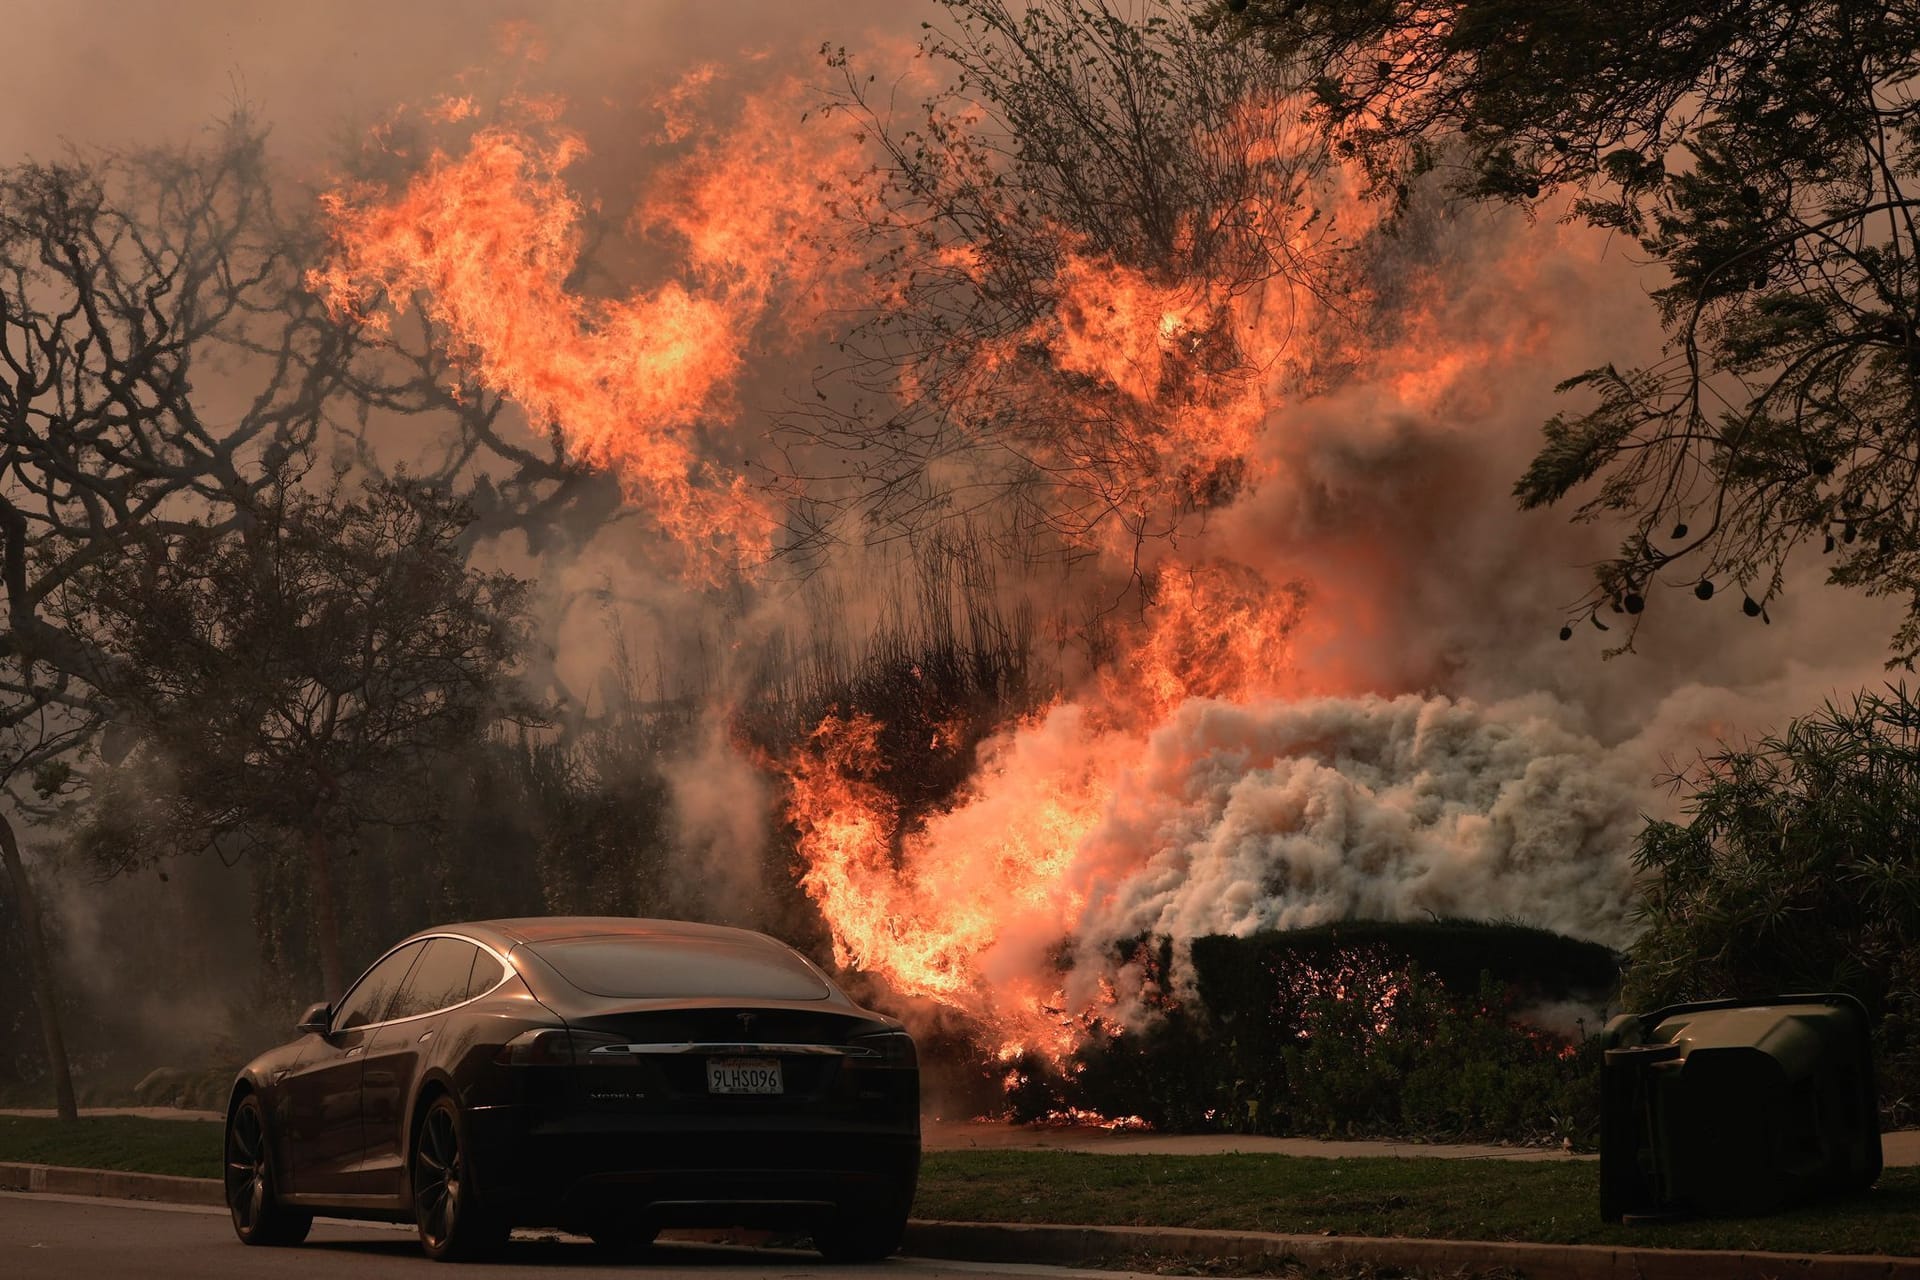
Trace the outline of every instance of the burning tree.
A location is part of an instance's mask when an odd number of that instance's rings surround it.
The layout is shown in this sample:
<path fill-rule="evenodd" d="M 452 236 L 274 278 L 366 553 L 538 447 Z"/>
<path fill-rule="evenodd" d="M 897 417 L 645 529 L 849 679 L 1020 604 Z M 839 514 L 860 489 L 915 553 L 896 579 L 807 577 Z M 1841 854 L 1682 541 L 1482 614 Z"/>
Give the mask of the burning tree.
<path fill-rule="evenodd" d="M 915 109 L 906 110 L 843 50 L 829 52 L 843 85 L 831 108 L 879 149 L 874 180 L 840 199 L 841 229 L 874 272 L 878 304 L 840 341 L 841 360 L 821 373 L 817 408 L 789 416 L 781 433 L 816 496 L 840 487 L 815 518 L 824 534 L 838 515 L 856 512 L 872 540 L 911 536 L 939 522 L 990 511 L 1016 550 L 1089 555 L 1106 539 L 1136 544 L 1166 537 L 1244 488 L 1264 390 L 1304 299 L 1325 285 L 1334 262 L 1319 188 L 1327 153 L 1298 123 L 1291 75 L 1253 51 L 1195 29 L 1176 6 L 1154 2 L 1131 14 L 1102 0 L 1051 0 L 1019 8 L 996 0 L 946 0 L 950 25 L 930 30 L 920 49 L 938 83 Z"/>
<path fill-rule="evenodd" d="M 583 208 L 564 182 L 563 172 L 586 151 L 578 135 L 537 117 L 475 129 L 458 158 L 435 149 L 399 194 L 380 183 L 361 182 L 323 196 L 334 250 L 309 278 L 342 317 L 359 317 L 383 336 L 413 318 L 421 343 L 415 360 L 464 399 L 469 388 L 511 398 L 553 448 L 548 455 L 495 431 L 490 410 L 465 416 L 441 474 L 451 476 L 482 451 L 511 468 L 509 485 L 478 488 L 493 523 L 514 504 L 564 515 L 567 501 L 582 496 L 605 518 L 615 512 L 622 492 L 658 531 L 688 578 L 711 584 L 764 557 L 771 540 L 771 516 L 745 482 L 702 453 L 700 432 L 731 394 L 745 339 L 763 302 L 752 287 L 691 291 L 679 279 L 617 299 L 586 296 L 574 287 L 583 263 Z M 618 486 L 587 480 L 611 474 Z"/>
<path fill-rule="evenodd" d="M 1908 600 L 1908 616 L 1892 639 L 1895 662 L 1920 657 L 1920 511 L 1909 498 L 1920 475 L 1920 233 L 1915 220 L 1920 110 L 1911 87 L 1920 64 L 1920 27 L 1910 6 L 1855 0 L 1722 6 L 1661 0 L 1602 6 L 1486 2 L 1349 4 L 1319 0 L 1230 0 L 1216 10 L 1216 31 L 1241 34 L 1313 75 L 1318 115 L 1338 148 L 1365 161 L 1380 189 L 1403 194 L 1422 171 L 1449 170 L 1464 194 L 1535 206 L 1558 187 L 1578 192 L 1571 215 L 1633 236 L 1672 279 L 1654 293 L 1670 338 L 1668 358 L 1646 369 L 1593 368 L 1562 385 L 1596 394 L 1594 407 L 1550 420 L 1544 445 L 1515 489 L 1523 507 L 1555 504 L 1597 482 L 1578 517 L 1625 519 L 1630 531 L 1575 616 L 1609 607 L 1638 615 L 1656 582 L 1688 587 L 1703 601 L 1731 587 L 1750 616 L 1763 616 L 1791 553 L 1811 540 L 1831 557 L 1830 582 Z"/>

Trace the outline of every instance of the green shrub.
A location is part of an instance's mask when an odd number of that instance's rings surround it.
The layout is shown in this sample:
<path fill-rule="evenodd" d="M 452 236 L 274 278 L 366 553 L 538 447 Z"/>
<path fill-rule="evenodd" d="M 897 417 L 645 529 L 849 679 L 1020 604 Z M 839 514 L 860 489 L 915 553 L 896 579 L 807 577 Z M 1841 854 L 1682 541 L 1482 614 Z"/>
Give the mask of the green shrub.
<path fill-rule="evenodd" d="M 1831 704 L 1746 748 L 1721 750 L 1673 781 L 1689 794 L 1684 822 L 1649 822 L 1635 855 L 1646 886 L 1642 912 L 1648 927 L 1634 946 L 1623 999 L 1629 1009 L 1647 1010 L 1678 1001 L 1837 990 L 1859 997 L 1873 1016 L 1884 1121 L 1910 1124 L 1920 1109 L 1920 707 L 1902 685 Z"/>

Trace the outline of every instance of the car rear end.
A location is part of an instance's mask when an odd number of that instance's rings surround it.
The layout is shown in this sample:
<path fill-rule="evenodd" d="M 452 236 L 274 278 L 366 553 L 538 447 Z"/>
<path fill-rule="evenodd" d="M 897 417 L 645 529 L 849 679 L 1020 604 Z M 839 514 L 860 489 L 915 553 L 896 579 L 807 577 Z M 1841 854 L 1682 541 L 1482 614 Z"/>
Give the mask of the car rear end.
<path fill-rule="evenodd" d="M 515 1102 L 481 1117 L 489 1193 L 512 1200 L 514 1220 L 578 1227 L 615 1220 L 655 1227 L 683 1225 L 811 1226 L 826 1215 L 907 1213 L 920 1157 L 918 1069 L 913 1041 L 898 1023 L 855 1006 L 792 952 L 776 955 L 752 946 L 606 945 L 589 948 L 533 945 L 514 956 L 560 1024 L 526 1032 L 499 1051 Z M 655 970 L 623 981 L 616 970 L 628 962 Z"/>

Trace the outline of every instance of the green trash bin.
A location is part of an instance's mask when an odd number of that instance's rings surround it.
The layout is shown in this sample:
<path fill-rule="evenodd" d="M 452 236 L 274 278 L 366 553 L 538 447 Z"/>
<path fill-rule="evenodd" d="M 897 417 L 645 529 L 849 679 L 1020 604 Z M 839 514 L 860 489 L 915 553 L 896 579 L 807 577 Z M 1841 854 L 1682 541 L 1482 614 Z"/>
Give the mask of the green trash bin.
<path fill-rule="evenodd" d="M 1867 1012 L 1857 1000 L 1844 994 L 1807 994 L 1759 1000 L 1721 1000 L 1670 1006 L 1645 1015 L 1620 1015 L 1603 1032 L 1601 1167 L 1601 1217 L 1608 1222 L 1699 1214 L 1757 1215 L 1818 1197 L 1872 1186 L 1883 1168 Z"/>

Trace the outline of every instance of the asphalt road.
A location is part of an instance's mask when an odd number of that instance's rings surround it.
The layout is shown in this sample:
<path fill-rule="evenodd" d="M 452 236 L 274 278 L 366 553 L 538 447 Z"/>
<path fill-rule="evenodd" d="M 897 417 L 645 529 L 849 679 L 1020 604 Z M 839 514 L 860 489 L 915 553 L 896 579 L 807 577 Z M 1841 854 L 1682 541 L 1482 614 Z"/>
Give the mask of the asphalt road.
<path fill-rule="evenodd" d="M 0 1191 L 0 1274 L 11 1280 L 241 1280 L 313 1277 L 328 1280 L 385 1280 L 391 1276 L 423 1280 L 499 1280 L 552 1275 L 574 1277 L 626 1275 L 655 1280 L 761 1280 L 775 1277 L 817 1280 L 843 1275 L 903 1280 L 980 1280 L 984 1277 L 1121 1280 L 1127 1273 L 902 1259 L 871 1267 L 834 1268 L 810 1253 L 661 1244 L 637 1261 L 617 1265 L 606 1262 L 589 1243 L 549 1233 L 519 1233 L 496 1263 L 453 1267 L 432 1263 L 420 1253 L 411 1229 L 320 1220 L 304 1246 L 288 1249 L 247 1248 L 236 1241 L 224 1210 Z"/>

